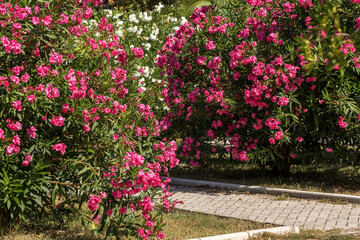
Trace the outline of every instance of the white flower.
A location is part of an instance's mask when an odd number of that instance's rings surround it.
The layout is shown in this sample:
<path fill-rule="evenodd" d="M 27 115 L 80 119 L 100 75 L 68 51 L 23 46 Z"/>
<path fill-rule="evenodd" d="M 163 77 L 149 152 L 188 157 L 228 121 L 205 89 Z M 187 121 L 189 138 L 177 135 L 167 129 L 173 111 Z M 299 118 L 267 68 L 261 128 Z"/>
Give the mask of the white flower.
<path fill-rule="evenodd" d="M 174 31 L 178 31 L 179 29 L 179 27 L 174 27 L 173 29 Z"/>
<path fill-rule="evenodd" d="M 160 4 L 155 6 L 155 10 L 153 11 L 160 12 L 161 12 L 161 9 L 164 8 L 164 4 L 163 6 L 161 2 L 158 3 Z"/>
<path fill-rule="evenodd" d="M 120 14 L 117 14 L 113 17 L 116 19 L 118 19 L 121 15 L 122 17 L 122 13 L 118 13 Z"/>
<path fill-rule="evenodd" d="M 151 34 L 150 36 L 150 40 L 154 40 L 153 41 L 157 40 L 157 35 Z"/>
<path fill-rule="evenodd" d="M 132 27 L 129 27 L 127 30 L 127 31 L 135 33 L 136 31 L 137 33 L 138 27 L 136 26 Z"/>
<path fill-rule="evenodd" d="M 108 9 L 104 9 L 103 11 L 105 12 L 106 17 L 111 17 L 112 15 L 112 10 Z"/>
<path fill-rule="evenodd" d="M 152 33 L 150 35 L 150 40 L 154 40 L 153 41 L 157 40 L 157 36 L 159 33 L 159 29 L 155 27 L 153 27 Z"/>
<path fill-rule="evenodd" d="M 141 11 L 139 14 L 139 19 L 145 22 L 148 22 L 152 20 L 152 16 L 150 14 L 149 17 L 147 12 L 142 13 Z"/>
<path fill-rule="evenodd" d="M 161 56 L 157 54 L 155 58 L 154 59 L 154 63 L 155 63 L 159 62 L 156 60 Z"/>
<path fill-rule="evenodd" d="M 188 22 L 186 18 L 182 16 L 181 18 L 180 25 L 182 25 L 186 23 L 187 22 Z"/>
<path fill-rule="evenodd" d="M 100 35 L 99 31 L 98 33 L 97 31 L 95 34 L 95 38 L 96 36 L 98 38 Z"/>
<path fill-rule="evenodd" d="M 124 23 L 124 22 L 120 20 L 121 21 L 117 21 L 117 25 L 123 25 Z"/>
<path fill-rule="evenodd" d="M 137 35 L 140 36 L 143 30 L 141 27 L 137 32 Z"/>
<path fill-rule="evenodd" d="M 130 48 L 133 49 L 134 47 L 134 45 L 130 45 Z"/>
<path fill-rule="evenodd" d="M 95 26 L 97 25 L 97 21 L 93 19 L 92 18 L 89 22 L 90 25 Z"/>
<path fill-rule="evenodd" d="M 172 22 L 177 22 L 178 20 L 179 19 L 168 16 L 167 20 L 171 21 Z"/>
<path fill-rule="evenodd" d="M 153 26 L 152 34 L 157 35 L 159 34 L 159 29 L 155 27 L 155 29 Z"/>
<path fill-rule="evenodd" d="M 145 50 L 150 50 L 151 46 L 151 44 L 149 43 L 144 43 L 141 45 L 143 45 Z"/>
<path fill-rule="evenodd" d="M 120 37 L 123 37 L 123 33 L 122 29 L 119 29 L 114 33 Z"/>
<path fill-rule="evenodd" d="M 150 73 L 150 70 L 148 66 L 147 66 L 142 69 L 144 69 L 144 73 L 142 74 L 146 77 L 149 77 Z"/>
<path fill-rule="evenodd" d="M 139 20 L 137 19 L 135 14 L 131 14 L 130 16 L 129 14 L 129 20 L 130 22 L 139 23 Z"/>

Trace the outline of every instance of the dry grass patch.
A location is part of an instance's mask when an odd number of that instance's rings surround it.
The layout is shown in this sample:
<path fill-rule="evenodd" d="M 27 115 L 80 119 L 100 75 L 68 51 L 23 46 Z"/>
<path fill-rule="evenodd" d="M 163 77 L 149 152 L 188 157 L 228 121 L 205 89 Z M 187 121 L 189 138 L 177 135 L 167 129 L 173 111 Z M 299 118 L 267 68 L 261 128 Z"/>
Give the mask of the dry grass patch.
<path fill-rule="evenodd" d="M 165 237 L 166 240 L 180 240 L 225 234 L 230 233 L 239 232 L 257 229 L 274 227 L 274 224 L 268 224 L 231 218 L 220 217 L 211 215 L 180 210 L 177 210 L 164 215 L 164 220 L 167 224 L 164 230 L 166 234 Z M 104 235 L 93 236 L 91 232 L 83 226 L 81 225 L 80 220 L 75 220 L 70 222 L 66 225 L 61 227 L 55 224 L 42 225 L 34 228 L 24 227 L 13 230 L 12 233 L 5 236 L 0 237 L 1 240 L 61 240 L 65 239 L 74 240 L 97 240 L 104 239 Z"/>
<path fill-rule="evenodd" d="M 186 211 L 178 210 L 165 216 L 165 221 L 167 222 L 167 226 L 165 227 L 166 239 L 173 240 L 180 240 L 225 234 L 265 228 L 275 227 L 277 225 L 271 224 L 265 224 L 257 222 L 245 220 L 230 218 L 219 217 L 217 216 L 205 214 Z"/>

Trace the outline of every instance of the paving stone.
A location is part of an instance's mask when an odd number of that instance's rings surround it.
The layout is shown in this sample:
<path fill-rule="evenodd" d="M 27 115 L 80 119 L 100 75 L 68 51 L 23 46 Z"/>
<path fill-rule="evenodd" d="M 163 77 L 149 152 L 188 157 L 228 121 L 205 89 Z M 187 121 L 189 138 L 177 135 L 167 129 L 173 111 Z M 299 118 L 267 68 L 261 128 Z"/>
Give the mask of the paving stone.
<path fill-rule="evenodd" d="M 360 228 L 360 205 L 353 205 L 349 204 L 345 205 L 326 203 L 322 203 L 316 200 L 302 199 L 280 201 L 273 197 L 268 195 L 252 194 L 251 195 L 232 192 L 226 193 L 192 188 L 190 187 L 173 187 L 172 190 L 175 193 L 173 199 L 181 200 L 185 204 L 179 204 L 177 208 L 186 210 L 195 211 L 227 217 L 232 217 L 282 225 L 296 226 L 307 229 L 314 229 L 329 230 L 334 228 L 347 229 Z"/>

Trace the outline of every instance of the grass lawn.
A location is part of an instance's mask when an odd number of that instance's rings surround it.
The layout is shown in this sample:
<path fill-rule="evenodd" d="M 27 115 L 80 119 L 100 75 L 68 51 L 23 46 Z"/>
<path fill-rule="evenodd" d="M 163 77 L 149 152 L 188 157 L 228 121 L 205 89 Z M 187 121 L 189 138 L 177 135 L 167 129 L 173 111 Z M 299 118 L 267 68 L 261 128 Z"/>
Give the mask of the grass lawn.
<path fill-rule="evenodd" d="M 360 196 L 360 170 L 352 167 L 341 167 L 334 165 L 326 164 L 322 164 L 315 166 L 310 165 L 305 167 L 297 166 L 292 166 L 289 176 L 285 177 L 274 176 L 273 172 L 268 169 L 262 169 L 244 164 L 229 166 L 223 163 L 211 166 L 206 169 L 194 168 L 190 168 L 184 165 L 181 165 L 174 169 L 170 169 L 170 176 L 184 178 L 202 180 L 216 181 L 249 185 L 259 185 L 267 187 L 274 187 L 292 189 L 311 191 L 337 193 L 357 195 Z"/>
<path fill-rule="evenodd" d="M 167 224 L 164 230 L 166 234 L 165 240 L 182 240 L 192 238 L 218 235 L 223 234 L 266 228 L 276 227 L 276 225 L 270 224 L 264 224 L 257 222 L 230 218 L 226 218 L 210 215 L 179 210 L 167 214 L 164 218 Z M 24 227 L 15 230 L 10 234 L 6 236 L 0 236 L 0 240 L 61 240 L 65 239 L 74 240 L 98 240 L 103 239 L 104 235 L 97 236 L 93 236 L 90 231 L 82 227 L 79 220 L 74 219 L 65 226 L 59 228 L 57 225 L 49 223 L 32 229 Z M 342 234 L 339 230 L 327 231 L 326 232 L 315 230 L 304 230 L 297 234 L 290 234 L 286 236 L 282 236 L 267 234 L 252 239 L 259 240 L 300 240 L 304 239 L 311 240 L 319 239 L 334 240 L 352 240 L 359 239 L 360 235 L 360 229 L 358 235 Z"/>
<path fill-rule="evenodd" d="M 258 229 L 275 227 L 277 225 L 258 223 L 260 222 L 249 221 L 231 218 L 224 218 L 216 216 L 177 210 L 176 212 L 169 214 L 166 218 L 167 225 L 165 229 L 166 239 L 177 240 L 187 239 L 191 238 L 211 236 L 230 233 L 239 232 Z"/>
<path fill-rule="evenodd" d="M 204 214 L 178 210 L 175 211 L 165 215 L 164 219 L 167 224 L 164 230 L 166 235 L 165 239 L 177 240 L 216 235 L 265 228 L 277 226 L 272 224 L 263 224 L 258 222 L 241 220 L 232 218 L 225 218 Z M 49 224 L 46 226 L 42 226 L 36 229 L 26 229 L 26 227 L 21 229 L 15 230 L 10 234 L 0 239 L 3 240 L 59 240 L 67 239 L 76 240 L 98 240 L 103 239 L 103 236 L 93 236 L 90 231 L 86 231 L 81 225 L 79 220 L 74 219 L 65 226 L 60 228 L 53 224 Z"/>

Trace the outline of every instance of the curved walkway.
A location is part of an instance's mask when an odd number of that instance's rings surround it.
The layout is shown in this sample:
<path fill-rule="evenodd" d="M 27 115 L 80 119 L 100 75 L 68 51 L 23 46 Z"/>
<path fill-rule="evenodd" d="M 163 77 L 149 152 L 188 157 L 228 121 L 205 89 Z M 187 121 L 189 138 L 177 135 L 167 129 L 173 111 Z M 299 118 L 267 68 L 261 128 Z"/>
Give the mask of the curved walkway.
<path fill-rule="evenodd" d="M 278 200 L 280 197 L 262 194 L 251 194 L 200 188 L 177 186 L 172 186 L 173 198 L 184 202 L 184 204 L 178 204 L 179 209 L 199 212 L 221 216 L 230 217 L 267 223 L 291 226 L 295 226 L 305 229 L 313 229 L 328 230 L 336 228 L 343 229 L 347 229 L 360 228 L 360 204 L 338 204 L 328 203 L 317 200 L 300 199 Z"/>

